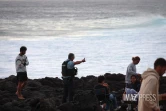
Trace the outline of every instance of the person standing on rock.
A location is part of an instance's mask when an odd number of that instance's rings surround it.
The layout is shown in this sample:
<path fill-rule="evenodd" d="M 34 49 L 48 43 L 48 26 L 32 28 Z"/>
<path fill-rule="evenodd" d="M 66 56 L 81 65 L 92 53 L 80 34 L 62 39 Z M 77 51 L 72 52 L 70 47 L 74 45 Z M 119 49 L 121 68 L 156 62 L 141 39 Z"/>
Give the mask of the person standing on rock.
<path fill-rule="evenodd" d="M 136 70 L 136 66 L 140 61 L 140 57 L 137 56 L 132 58 L 132 63 L 130 64 L 129 65 L 127 68 L 125 79 L 126 87 L 128 87 L 128 84 L 131 84 L 131 80 L 130 79 L 132 75 L 136 75 L 140 76 L 141 75 L 137 73 Z"/>
<path fill-rule="evenodd" d="M 155 61 L 154 65 L 154 69 L 148 68 L 147 71 L 145 71 L 142 75 L 143 80 L 142 81 L 141 87 L 139 93 L 139 94 L 138 111 L 160 111 L 159 102 L 159 100 L 166 100 L 166 94 L 160 94 L 159 96 L 159 80 L 160 76 L 162 76 L 166 71 L 166 60 L 163 58 L 159 58 Z"/>
<path fill-rule="evenodd" d="M 27 50 L 28 49 L 24 46 L 23 45 L 20 49 L 20 52 L 16 58 L 15 62 L 17 75 L 17 79 L 18 83 L 16 95 L 17 95 L 19 99 L 25 99 L 21 93 L 21 91 L 24 87 L 26 84 L 26 82 L 28 78 L 27 77 L 27 73 L 26 66 L 30 64 L 29 63 L 27 56 L 25 55 Z"/>
<path fill-rule="evenodd" d="M 67 60 L 62 63 L 62 75 L 64 86 L 64 91 L 62 103 L 68 102 L 67 101 L 68 98 L 68 101 L 73 101 L 73 94 L 74 96 L 73 91 L 73 79 L 76 74 L 77 74 L 77 70 L 74 66 L 81 63 L 85 62 L 85 57 L 83 60 L 74 62 L 73 60 L 75 59 L 75 55 L 73 53 L 69 53 L 68 58 Z"/>

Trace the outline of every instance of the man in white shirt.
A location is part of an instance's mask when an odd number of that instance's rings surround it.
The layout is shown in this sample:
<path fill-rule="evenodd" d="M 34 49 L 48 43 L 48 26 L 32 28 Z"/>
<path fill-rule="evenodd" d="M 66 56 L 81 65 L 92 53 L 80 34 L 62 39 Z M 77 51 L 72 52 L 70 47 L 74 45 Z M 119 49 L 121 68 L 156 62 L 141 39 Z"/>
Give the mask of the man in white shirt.
<path fill-rule="evenodd" d="M 25 56 L 27 49 L 25 46 L 22 46 L 20 49 L 20 53 L 19 54 L 16 58 L 15 62 L 17 75 L 17 79 L 18 83 L 16 95 L 17 95 L 19 99 L 25 99 L 21 93 L 21 91 L 25 85 L 28 78 L 27 77 L 27 73 L 26 66 L 30 64 L 29 63 L 26 54 Z"/>

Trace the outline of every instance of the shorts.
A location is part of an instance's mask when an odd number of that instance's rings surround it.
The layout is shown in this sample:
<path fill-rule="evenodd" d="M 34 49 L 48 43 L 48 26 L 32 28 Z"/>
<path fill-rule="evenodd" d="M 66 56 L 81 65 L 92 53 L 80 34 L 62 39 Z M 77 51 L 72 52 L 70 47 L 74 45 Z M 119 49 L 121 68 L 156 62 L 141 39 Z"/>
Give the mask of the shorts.
<path fill-rule="evenodd" d="M 17 72 L 17 80 L 18 82 L 22 82 L 27 81 L 28 77 L 27 76 L 27 72 Z"/>

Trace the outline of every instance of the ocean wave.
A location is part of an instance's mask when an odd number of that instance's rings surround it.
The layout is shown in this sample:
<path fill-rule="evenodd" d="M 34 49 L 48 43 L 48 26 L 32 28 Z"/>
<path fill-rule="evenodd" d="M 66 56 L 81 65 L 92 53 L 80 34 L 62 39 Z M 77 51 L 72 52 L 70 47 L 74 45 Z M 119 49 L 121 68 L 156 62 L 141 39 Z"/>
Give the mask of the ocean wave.
<path fill-rule="evenodd" d="M 43 19 L 36 20 L 30 20 L 29 22 L 26 20 L 19 21 L 15 20 L 11 21 L 11 24 L 9 21 L 5 20 L 3 20 L 4 25 L 1 25 L 0 28 L 0 32 L 3 32 L 0 34 L 0 38 L 10 37 L 14 38 L 17 37 L 17 39 L 24 39 L 27 37 L 34 38 L 38 38 L 38 37 L 42 38 L 45 37 L 49 38 L 56 37 L 73 37 L 86 36 L 90 31 L 92 35 L 90 36 L 95 36 L 96 34 L 92 32 L 94 31 L 107 30 L 115 30 L 124 29 L 153 27 L 158 27 L 165 26 L 166 24 L 166 18 L 160 15 L 151 15 L 147 16 L 128 17 L 116 18 L 110 18 L 91 20 L 65 20 L 58 21 L 48 20 L 41 20 Z M 7 24 L 7 21 L 10 24 L 6 25 L 5 27 L 5 24 Z M 17 23 L 19 24 L 14 24 Z"/>

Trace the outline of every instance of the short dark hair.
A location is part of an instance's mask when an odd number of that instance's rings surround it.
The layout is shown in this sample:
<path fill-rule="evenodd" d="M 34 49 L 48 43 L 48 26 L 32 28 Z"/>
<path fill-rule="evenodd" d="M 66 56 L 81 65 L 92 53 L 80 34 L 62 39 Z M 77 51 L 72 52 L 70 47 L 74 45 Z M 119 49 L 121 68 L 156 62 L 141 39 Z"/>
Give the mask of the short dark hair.
<path fill-rule="evenodd" d="M 24 46 L 23 46 L 21 47 L 20 48 L 20 52 L 25 51 L 28 49 Z"/>
<path fill-rule="evenodd" d="M 135 75 L 131 75 L 131 78 L 134 77 L 137 79 L 137 76 Z"/>
<path fill-rule="evenodd" d="M 73 56 L 74 58 L 74 54 L 73 53 L 69 53 L 68 58 L 68 59 L 72 59 Z"/>
<path fill-rule="evenodd" d="M 106 78 L 102 75 L 100 76 L 98 76 L 98 83 L 102 83 L 105 79 Z"/>
<path fill-rule="evenodd" d="M 166 66 L 166 60 L 163 58 L 159 58 L 155 60 L 157 61 L 154 62 L 154 68 L 156 68 L 158 66 L 163 66 L 161 67 Z"/>
<path fill-rule="evenodd" d="M 134 57 L 132 57 L 132 59 L 133 61 L 138 60 L 140 60 L 140 57 L 138 56 Z"/>

